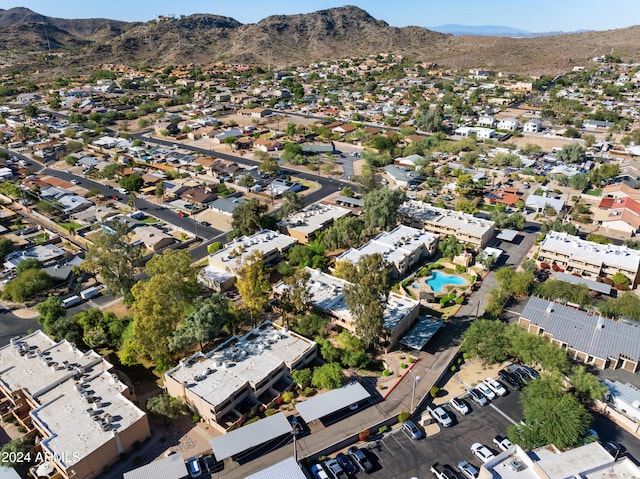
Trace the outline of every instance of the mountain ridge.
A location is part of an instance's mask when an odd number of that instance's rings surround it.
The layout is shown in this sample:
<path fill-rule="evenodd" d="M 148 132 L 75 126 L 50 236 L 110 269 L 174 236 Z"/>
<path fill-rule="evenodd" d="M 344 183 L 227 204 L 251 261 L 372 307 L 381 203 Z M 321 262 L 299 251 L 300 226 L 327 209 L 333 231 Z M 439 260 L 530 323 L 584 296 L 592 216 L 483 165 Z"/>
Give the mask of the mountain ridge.
<path fill-rule="evenodd" d="M 164 17 L 145 22 L 128 22 L 106 19 L 62 19 L 44 16 L 25 8 L 0 10 L 0 65 L 45 71 L 85 71 L 103 63 L 129 63 L 145 66 L 160 66 L 174 64 L 227 62 L 266 66 L 268 61 L 276 67 L 381 54 L 397 54 L 454 69 L 483 68 L 528 74 L 557 74 L 598 55 L 615 54 L 628 61 L 640 58 L 640 27 L 528 38 L 515 38 L 496 36 L 453 36 L 417 26 L 394 27 L 356 6 L 344 6 L 303 14 L 269 16 L 256 23 L 244 24 L 232 18 L 211 14 L 197 14 L 175 18 Z"/>

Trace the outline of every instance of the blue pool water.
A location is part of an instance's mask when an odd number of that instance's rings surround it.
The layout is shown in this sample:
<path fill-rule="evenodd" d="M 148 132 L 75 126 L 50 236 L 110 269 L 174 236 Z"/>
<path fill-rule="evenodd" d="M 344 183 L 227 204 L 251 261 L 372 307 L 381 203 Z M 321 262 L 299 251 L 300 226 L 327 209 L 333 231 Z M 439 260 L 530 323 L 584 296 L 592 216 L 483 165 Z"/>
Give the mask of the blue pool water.
<path fill-rule="evenodd" d="M 431 287 L 432 291 L 437 293 L 442 292 L 446 284 L 459 285 L 465 284 L 465 280 L 459 276 L 442 273 L 437 271 L 433 271 L 430 278 L 424 282 Z"/>

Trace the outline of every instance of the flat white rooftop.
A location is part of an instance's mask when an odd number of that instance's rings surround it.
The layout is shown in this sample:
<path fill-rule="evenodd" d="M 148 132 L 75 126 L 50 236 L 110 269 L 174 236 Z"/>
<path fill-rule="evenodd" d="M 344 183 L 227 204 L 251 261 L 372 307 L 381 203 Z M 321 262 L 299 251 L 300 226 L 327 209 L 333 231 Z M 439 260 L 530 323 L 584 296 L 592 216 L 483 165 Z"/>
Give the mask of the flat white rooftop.
<path fill-rule="evenodd" d="M 281 228 L 287 228 L 291 230 L 299 231 L 306 235 L 312 234 L 322 228 L 329 223 L 352 213 L 349 209 L 338 206 L 315 203 L 305 208 L 301 211 L 287 217 L 278 224 Z"/>
<path fill-rule="evenodd" d="M 215 407 L 223 402 L 248 383 L 254 386 L 274 371 L 285 365 L 289 368 L 314 347 L 316 343 L 288 330 L 273 326 L 268 320 L 242 337 L 234 336 L 213 351 L 207 354 L 197 353 L 181 361 L 179 365 L 165 373 L 170 378 L 179 383 L 185 383 L 186 388 Z"/>
<path fill-rule="evenodd" d="M 351 262 L 357 264 L 362 256 L 369 255 L 377 253 L 382 255 L 385 260 L 391 263 L 399 263 L 423 247 L 433 244 L 437 239 L 435 235 L 416 228 L 401 225 L 389 232 L 384 232 L 368 242 L 360 248 L 353 248 L 338 256 L 337 260 L 346 260 Z"/>
<path fill-rule="evenodd" d="M 309 268 L 305 268 L 310 274 L 309 286 L 313 305 L 322 310 L 330 313 L 348 322 L 353 320 L 350 312 L 344 300 L 344 289 L 349 283 L 346 281 L 318 270 Z M 419 302 L 393 292 L 389 294 L 387 306 L 384 313 L 384 327 L 389 330 L 393 330 L 400 322 L 416 308 L 419 307 Z M 276 286 L 276 291 L 283 288 L 285 284 L 281 283 Z"/>
<path fill-rule="evenodd" d="M 276 250 L 282 251 L 297 243 L 297 240 L 283 234 L 269 230 L 263 230 L 252 235 L 238 238 L 227 244 L 224 248 L 209 256 L 210 265 L 219 267 L 222 266 L 229 271 L 234 270 L 242 264 L 246 257 L 255 251 L 259 251 L 264 257 Z"/>
<path fill-rule="evenodd" d="M 634 250 L 622 245 L 616 245 L 610 244 L 604 245 L 589 241 L 583 240 L 577 236 L 573 236 L 565 233 L 550 231 L 547 234 L 541 245 L 541 250 L 547 250 L 568 255 L 571 259 L 587 261 L 591 264 L 604 265 L 611 267 L 615 267 L 629 271 L 637 271 L 640 266 L 640 251 Z"/>
<path fill-rule="evenodd" d="M 122 432 L 144 417 L 144 413 L 121 393 L 128 388 L 109 372 L 102 371 L 79 382 L 68 380 L 38 398 L 42 406 L 32 411 L 32 417 L 50 432 L 50 437 L 41 441 L 42 445 L 52 453 L 61 458 L 59 461 L 67 468 L 97 449 L 112 439 L 116 432 Z"/>
<path fill-rule="evenodd" d="M 67 341 L 55 342 L 40 330 L 19 339 L 12 339 L 9 345 L 0 348 L 0 381 L 7 391 L 14 391 L 21 388 L 35 398 L 86 368 L 94 367 L 103 370 L 111 369 L 112 365 L 107 362 L 98 354 L 92 351 L 84 353 Z"/>
<path fill-rule="evenodd" d="M 398 213 L 405 216 L 411 217 L 424 223 L 448 229 L 452 229 L 473 237 L 481 237 L 487 232 L 493 228 L 495 223 L 492 221 L 482 219 L 466 213 L 436 207 L 420 201 L 409 199 L 404 202 L 400 207 Z"/>

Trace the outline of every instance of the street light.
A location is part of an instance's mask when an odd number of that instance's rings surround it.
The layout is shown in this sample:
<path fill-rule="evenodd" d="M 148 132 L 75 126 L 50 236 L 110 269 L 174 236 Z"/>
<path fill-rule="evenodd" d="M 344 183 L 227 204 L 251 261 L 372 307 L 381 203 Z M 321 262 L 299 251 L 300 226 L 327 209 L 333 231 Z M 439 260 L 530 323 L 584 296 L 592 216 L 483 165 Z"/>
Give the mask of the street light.
<path fill-rule="evenodd" d="M 414 374 L 414 373 L 410 370 L 409 370 L 414 376 L 414 378 L 412 390 L 411 402 L 410 413 L 413 414 L 414 410 L 415 391 L 417 383 L 421 380 L 420 376 Z"/>

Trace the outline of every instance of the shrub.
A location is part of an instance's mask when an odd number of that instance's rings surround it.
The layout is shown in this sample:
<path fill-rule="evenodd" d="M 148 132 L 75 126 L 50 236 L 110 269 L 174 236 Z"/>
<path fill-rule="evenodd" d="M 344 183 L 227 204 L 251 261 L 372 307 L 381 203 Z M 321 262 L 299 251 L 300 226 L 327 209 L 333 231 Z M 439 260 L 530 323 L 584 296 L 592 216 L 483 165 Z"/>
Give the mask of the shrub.
<path fill-rule="evenodd" d="M 209 254 L 213 254 L 221 249 L 222 249 L 223 245 L 221 242 L 215 242 L 211 244 L 207 247 L 207 249 Z"/>
<path fill-rule="evenodd" d="M 438 394 L 440 390 L 440 388 L 436 386 L 434 386 L 430 389 L 429 393 L 432 398 L 435 398 Z"/>
<path fill-rule="evenodd" d="M 393 373 L 387 369 L 386 369 L 382 372 L 382 376 L 385 377 L 387 377 L 391 375 Z"/>
<path fill-rule="evenodd" d="M 411 364 L 415 362 L 416 360 L 415 358 L 411 357 L 409 357 L 408 360 L 409 363 Z"/>
<path fill-rule="evenodd" d="M 258 421 L 260 418 L 257 416 L 250 419 L 243 423 L 243 426 L 245 426 L 253 423 Z"/>
<path fill-rule="evenodd" d="M 361 442 L 365 442 L 366 441 L 370 438 L 371 434 L 371 431 L 368 429 L 364 429 L 366 430 L 362 430 L 359 434 L 359 439 Z"/>
<path fill-rule="evenodd" d="M 264 413 L 265 416 L 268 417 L 276 413 L 276 410 L 273 408 L 268 408 L 270 409 L 266 409 Z"/>
<path fill-rule="evenodd" d="M 455 365 L 452 365 L 450 369 L 451 372 L 456 372 L 457 368 Z"/>
<path fill-rule="evenodd" d="M 384 425 L 380 427 L 378 431 L 378 434 L 383 434 L 388 430 L 388 426 Z"/>
<path fill-rule="evenodd" d="M 401 363 L 400 366 L 401 369 L 405 369 L 409 367 L 408 366 L 406 363 Z"/>
<path fill-rule="evenodd" d="M 20 425 L 20 427 L 19 425 L 17 429 L 19 433 L 24 433 L 26 432 L 26 428 L 24 426 Z"/>
<path fill-rule="evenodd" d="M 463 296 L 459 296 L 455 301 L 456 304 L 458 305 L 462 305 L 464 303 L 465 297 Z"/>
<path fill-rule="evenodd" d="M 462 265 L 456 265 L 455 269 L 456 271 L 461 273 L 466 272 L 467 269 L 466 266 Z"/>
<path fill-rule="evenodd" d="M 123 461 L 124 460 L 127 458 L 127 453 L 123 452 L 119 454 L 119 460 Z"/>
<path fill-rule="evenodd" d="M 405 422 L 407 420 L 411 417 L 411 414 L 409 412 L 403 411 L 405 412 L 401 412 L 398 416 L 398 422 L 401 423 Z"/>
<path fill-rule="evenodd" d="M 295 397 L 295 393 L 292 391 L 285 391 L 282 395 L 283 402 L 287 403 L 287 404 L 292 402 L 293 401 Z"/>
<path fill-rule="evenodd" d="M 198 424 L 196 423 L 200 422 L 201 417 L 200 416 L 198 413 L 194 413 L 192 417 L 192 422 Z"/>
<path fill-rule="evenodd" d="M 300 394 L 304 397 L 308 397 L 314 394 L 315 390 L 313 388 L 309 387 L 305 387 Z"/>
<path fill-rule="evenodd" d="M 136 450 L 140 450 L 142 446 L 141 442 L 138 440 L 136 440 L 133 445 L 133 449 Z"/>

